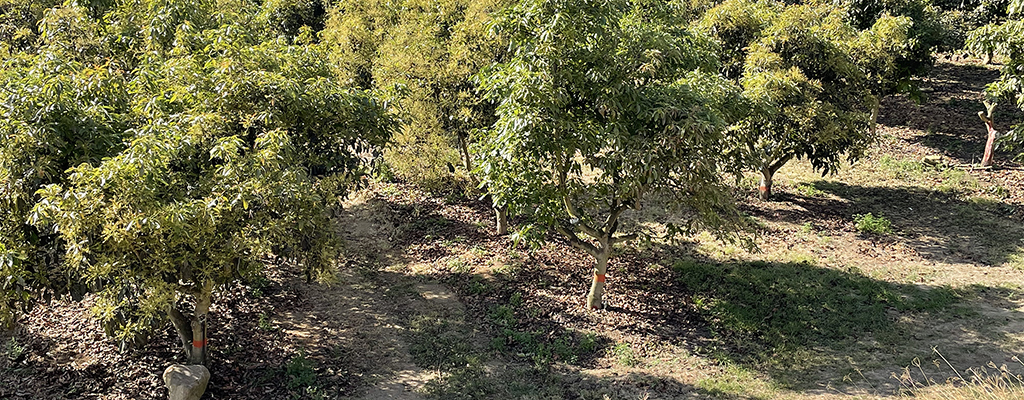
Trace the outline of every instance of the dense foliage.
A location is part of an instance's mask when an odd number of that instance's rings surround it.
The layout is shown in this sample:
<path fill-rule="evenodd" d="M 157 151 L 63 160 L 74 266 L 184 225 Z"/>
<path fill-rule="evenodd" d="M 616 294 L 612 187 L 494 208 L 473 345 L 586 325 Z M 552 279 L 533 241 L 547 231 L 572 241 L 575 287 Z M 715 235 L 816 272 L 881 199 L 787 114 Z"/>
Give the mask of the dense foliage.
<path fill-rule="evenodd" d="M 931 54 L 937 43 L 936 22 L 928 7 L 914 2 L 886 4 L 876 12 L 851 15 L 851 8 L 824 4 L 788 5 L 771 1 L 728 0 L 713 8 L 692 25 L 711 36 L 724 48 L 719 54 L 722 75 L 742 85 L 744 96 L 752 105 L 751 112 L 733 128 L 740 133 L 733 145 L 739 153 L 745 153 L 743 164 L 762 175 L 760 190 L 763 199 L 771 196 L 773 175 L 792 158 L 807 158 L 816 169 L 826 173 L 834 171 L 844 157 L 855 161 L 873 139 L 873 129 L 881 97 L 902 92 L 915 92 L 913 78 L 926 71 L 931 64 Z M 888 8 L 904 13 L 911 16 L 893 16 Z"/>
<path fill-rule="evenodd" d="M 310 28 L 291 38 L 268 22 L 266 9 L 244 2 L 153 2 L 121 2 L 101 19 L 91 18 L 87 9 L 72 5 L 51 9 L 43 19 L 39 51 L 9 58 L 6 71 L 0 180 L 5 202 L 16 206 L 4 214 L 5 273 L 10 271 L 6 299 L 25 300 L 35 285 L 52 288 L 70 285 L 55 277 L 64 277 L 99 293 L 96 311 L 110 333 L 127 342 L 140 338 L 170 316 L 193 363 L 205 361 L 205 317 L 215 285 L 256 274 L 275 257 L 303 264 L 309 276 L 328 271 L 336 253 L 334 230 L 326 211 L 360 176 L 364 155 L 388 141 L 393 124 L 385 106 L 363 92 L 341 86 L 322 46 L 313 42 Z M 195 307 L 191 322 L 180 309 Z M 82 60 L 67 65 L 66 58 Z"/>
<path fill-rule="evenodd" d="M 23 307 L 41 299 L 97 292 L 97 313 L 109 333 L 125 343 L 139 341 L 170 318 L 193 362 L 205 361 L 206 316 L 217 285 L 257 275 L 272 261 L 303 265 L 309 278 L 328 272 L 339 248 L 328 212 L 383 150 L 386 163 L 375 166 L 430 188 L 449 187 L 453 176 L 478 178 L 494 203 L 527 220 L 517 238 L 543 238 L 555 231 L 597 259 L 588 307 L 598 307 L 613 246 L 652 233 L 624 216 L 651 199 L 680 214 L 687 224 L 668 224 L 669 235 L 695 228 L 732 229 L 738 218 L 722 182 L 727 174 L 749 169 L 762 174 L 762 195 L 769 197 L 774 173 L 793 158 L 806 158 L 819 172 L 834 172 L 843 159 L 856 160 L 870 143 L 881 97 L 915 91 L 914 79 L 930 67 L 934 49 L 946 39 L 939 8 L 924 0 L 852 0 L 847 2 L 618 0 L 265 0 L 128 0 L 34 1 L 0 0 L 0 319 L 9 324 Z M 1007 58 L 1002 77 L 988 92 L 1023 107 L 1021 2 L 1017 1 L 970 37 L 970 49 Z M 1006 143 L 1024 144 L 1020 128 L 1013 129 Z M 963 3 L 937 5 L 945 11 L 974 7 Z M 388 110 L 392 98 L 400 112 Z"/>
<path fill-rule="evenodd" d="M 438 1 L 408 0 L 393 2 L 347 0 L 339 2 L 332 12 L 323 36 L 333 47 L 333 61 L 339 64 L 346 78 L 361 87 L 394 92 L 407 120 L 384 156 L 389 168 L 398 177 L 431 188 L 439 188 L 451 184 L 454 166 L 462 166 L 462 178 L 472 167 L 472 159 L 468 151 L 470 132 L 490 125 L 494 119 L 494 105 L 479 96 L 471 76 L 500 58 L 506 46 L 502 38 L 489 34 L 487 27 L 493 13 L 510 2 L 506 0 L 450 0 Z"/>
<path fill-rule="evenodd" d="M 694 222 L 720 223 L 728 216 L 728 200 L 720 185 L 721 145 L 725 127 L 739 104 L 738 89 L 718 75 L 714 44 L 704 37 L 687 31 L 676 18 L 675 4 L 623 1 L 523 1 L 501 14 L 496 29 L 512 38 L 511 59 L 483 72 L 481 80 L 488 97 L 498 102 L 498 121 L 481 138 L 475 152 L 481 157 L 479 170 L 492 195 L 516 213 L 529 214 L 537 223 L 523 230 L 557 231 L 598 260 L 588 307 L 600 307 L 605 271 L 614 244 L 632 239 L 632 235 L 619 236 L 621 215 L 652 195 L 662 195 L 670 203 L 684 206 L 695 213 Z"/>

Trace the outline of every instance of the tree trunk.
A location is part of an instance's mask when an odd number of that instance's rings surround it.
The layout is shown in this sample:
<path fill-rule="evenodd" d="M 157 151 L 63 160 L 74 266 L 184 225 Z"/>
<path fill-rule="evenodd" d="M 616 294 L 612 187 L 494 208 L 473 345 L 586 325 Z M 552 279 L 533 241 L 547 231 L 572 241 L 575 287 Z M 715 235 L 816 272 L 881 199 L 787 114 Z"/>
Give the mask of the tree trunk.
<path fill-rule="evenodd" d="M 458 137 L 461 150 L 463 158 L 464 167 L 466 168 L 467 174 L 472 174 L 472 159 L 468 149 L 468 137 L 462 134 L 459 134 Z"/>
<path fill-rule="evenodd" d="M 177 309 L 176 305 L 170 305 L 168 315 L 177 332 L 190 365 L 205 365 L 208 360 L 208 353 L 207 318 L 212 299 L 213 282 L 208 280 L 196 298 L 196 304 L 192 317 L 188 318 Z"/>
<path fill-rule="evenodd" d="M 993 160 L 994 142 L 999 134 L 994 127 L 994 120 L 991 118 L 994 110 L 995 104 L 986 102 L 987 114 L 984 112 L 978 112 L 979 116 L 986 125 L 987 131 L 987 139 L 983 159 L 981 163 L 981 167 L 991 167 L 993 164 Z"/>
<path fill-rule="evenodd" d="M 988 135 L 985 148 L 983 159 L 981 163 L 982 167 L 991 167 L 993 164 L 993 154 L 994 142 L 997 136 L 997 132 L 994 128 L 991 123 L 987 124 L 988 131 Z"/>
<path fill-rule="evenodd" d="M 772 197 L 773 176 L 775 171 L 773 171 L 769 168 L 766 168 L 761 171 L 762 176 L 760 181 L 759 190 L 759 196 L 761 200 L 768 200 Z"/>
<path fill-rule="evenodd" d="M 191 322 L 192 336 L 191 351 L 189 357 L 189 364 L 206 364 L 208 353 L 207 318 L 212 299 L 213 281 L 207 281 L 198 297 L 194 315 Z"/>
<path fill-rule="evenodd" d="M 869 132 L 873 138 L 876 134 L 877 130 L 877 119 L 879 114 L 880 108 L 880 100 L 874 101 L 870 116 L 870 128 Z"/>
<path fill-rule="evenodd" d="M 494 209 L 496 215 L 497 233 L 499 235 L 506 235 L 508 232 L 508 227 L 507 206 L 502 206 L 496 207 Z"/>
<path fill-rule="evenodd" d="M 610 243 L 606 244 L 602 244 L 602 248 L 596 257 L 596 265 L 594 269 L 594 275 L 590 291 L 587 298 L 587 309 L 599 309 L 603 308 L 603 302 L 602 298 L 604 292 L 607 268 L 611 252 Z"/>

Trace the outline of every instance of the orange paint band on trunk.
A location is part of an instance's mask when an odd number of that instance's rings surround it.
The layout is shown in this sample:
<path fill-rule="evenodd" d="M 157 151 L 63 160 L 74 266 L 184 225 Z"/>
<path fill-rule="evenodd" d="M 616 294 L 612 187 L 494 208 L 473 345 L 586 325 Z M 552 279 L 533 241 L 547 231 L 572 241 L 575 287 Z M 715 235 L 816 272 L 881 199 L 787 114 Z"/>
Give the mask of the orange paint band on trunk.
<path fill-rule="evenodd" d="M 767 189 L 767 187 L 765 186 L 759 186 L 759 190 L 762 191 L 766 191 Z"/>
<path fill-rule="evenodd" d="M 207 344 L 208 338 L 200 341 L 195 341 L 195 339 L 192 343 L 193 347 L 197 348 L 201 348 L 205 346 Z"/>
<path fill-rule="evenodd" d="M 595 278 L 594 278 L 596 282 L 605 282 L 606 280 L 606 275 L 602 274 L 595 274 Z"/>

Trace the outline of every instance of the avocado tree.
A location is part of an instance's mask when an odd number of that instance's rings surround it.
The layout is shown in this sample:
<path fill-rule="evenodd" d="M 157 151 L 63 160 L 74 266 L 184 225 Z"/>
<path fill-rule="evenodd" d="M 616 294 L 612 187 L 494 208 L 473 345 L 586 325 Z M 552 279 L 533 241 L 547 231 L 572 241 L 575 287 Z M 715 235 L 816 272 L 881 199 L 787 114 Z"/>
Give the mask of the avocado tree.
<path fill-rule="evenodd" d="M 471 78 L 481 68 L 496 61 L 506 46 L 499 36 L 488 34 L 487 26 L 491 14 L 502 8 L 505 0 L 456 0 L 434 1 L 407 0 L 396 3 L 384 3 L 362 0 L 342 1 L 332 9 L 324 37 L 332 46 L 334 59 L 353 82 L 364 87 L 385 90 L 400 86 L 401 94 L 398 104 L 406 112 L 408 119 L 395 139 L 395 146 L 388 151 L 387 157 L 403 178 L 430 185 L 449 174 L 447 164 L 460 165 L 467 171 L 472 170 L 472 159 L 467 148 L 470 132 L 494 122 L 493 105 L 476 94 L 476 86 Z"/>
<path fill-rule="evenodd" d="M 774 174 L 793 158 L 807 158 L 817 170 L 828 173 L 837 168 L 844 153 L 851 160 L 859 157 L 872 137 L 867 128 L 869 109 L 878 102 L 871 92 L 867 72 L 857 56 L 884 47 L 871 55 L 882 53 L 887 42 L 878 36 L 890 37 L 887 31 L 880 34 L 859 32 L 850 24 L 843 8 L 830 5 L 789 5 L 765 1 L 729 0 L 708 11 L 694 26 L 715 38 L 727 51 L 719 53 L 723 64 L 722 71 L 742 86 L 745 99 L 751 104 L 748 115 L 732 127 L 737 132 L 731 145 L 745 155 L 742 162 L 762 176 L 758 191 L 762 199 L 771 198 Z M 878 62 L 877 75 L 886 74 L 891 63 Z M 876 46 L 858 53 L 853 49 L 862 44 Z"/>
<path fill-rule="evenodd" d="M 279 35 L 260 19 L 257 6 L 199 1 L 180 22 L 171 40 L 152 25 L 112 22 L 105 27 L 120 34 L 134 26 L 142 30 L 131 35 L 138 57 L 127 83 L 107 88 L 128 99 L 125 114 L 113 117 L 121 124 L 108 129 L 123 138 L 106 157 L 74 159 L 65 179 L 49 182 L 38 192 L 27 218 L 39 231 L 56 232 L 62 245 L 60 272 L 98 294 L 94 310 L 108 332 L 126 344 L 139 339 L 170 319 L 192 364 L 207 362 L 208 314 L 217 285 L 258 274 L 272 260 L 289 260 L 304 267 L 308 279 L 329 271 L 338 243 L 326 211 L 361 173 L 362 155 L 388 141 L 394 124 L 385 106 L 369 94 L 340 85 L 322 46 Z M 173 6 L 154 0 L 147 9 L 126 1 L 97 24 L 115 20 L 117 15 L 131 15 L 142 21 Z"/>
<path fill-rule="evenodd" d="M 846 5 L 848 20 L 860 32 L 851 49 L 854 58 L 864 71 L 870 91 L 875 101 L 871 108 L 870 130 L 873 136 L 876 130 L 881 100 L 887 96 L 899 94 L 907 94 L 916 101 L 924 101 L 924 95 L 919 91 L 916 79 L 927 73 L 933 65 L 933 53 L 942 45 L 947 33 L 940 20 L 939 11 L 927 0 L 853 0 Z"/>
<path fill-rule="evenodd" d="M 825 6 L 800 5 L 787 7 L 764 33 L 762 38 L 752 44 L 744 65 L 744 73 L 741 79 L 745 97 L 755 104 L 754 110 L 740 125 L 755 168 L 761 175 L 759 191 L 763 200 L 771 197 L 774 174 L 789 161 L 795 158 L 807 158 L 816 170 L 829 173 L 837 168 L 844 154 L 851 161 L 860 157 L 872 139 L 868 130 L 869 110 L 875 100 L 868 90 L 864 73 L 853 57 L 849 46 L 857 33 L 845 22 L 841 10 Z"/>
<path fill-rule="evenodd" d="M 1006 102 L 1024 110 L 1024 58 L 1024 19 L 1020 19 L 1024 12 L 1024 1 L 1012 0 L 1006 10 L 1011 17 L 1005 22 L 983 26 L 970 33 L 967 44 L 968 48 L 981 49 L 991 49 L 994 55 L 1002 57 L 1004 62 L 999 79 L 986 86 L 986 112 L 977 113 L 986 124 L 988 136 L 983 164 L 991 165 L 994 146 L 998 144 L 1005 149 L 1012 150 L 1024 147 L 1024 125 L 1018 123 L 1003 134 L 998 134 L 994 128 L 993 111 L 999 101 Z"/>
<path fill-rule="evenodd" d="M 353 82 L 364 87 L 387 91 L 397 89 L 397 104 L 404 113 L 403 125 L 384 155 L 390 169 L 400 177 L 430 189 L 448 187 L 458 165 L 465 175 L 474 169 L 474 160 L 469 151 L 471 132 L 489 126 L 494 120 L 494 103 L 482 99 L 472 78 L 480 69 L 500 59 L 507 46 L 501 35 L 489 35 L 488 26 L 492 15 L 511 1 L 507 0 L 449 0 L 437 1 L 405 0 L 397 2 L 383 2 L 363 0 L 346 0 L 338 3 L 331 11 L 324 38 L 332 47 L 333 59 Z M 495 204 L 498 234 L 507 232 L 507 216 L 504 207 Z"/>
<path fill-rule="evenodd" d="M 111 50 L 98 38 L 102 34 L 84 7 L 72 7 L 60 9 L 23 10 L 37 25 L 18 34 L 32 37 L 29 44 L 21 42 L 26 36 L 0 38 L 0 42 L 13 52 L 0 62 L 0 324 L 12 324 L 17 313 L 34 302 L 70 294 L 77 298 L 89 289 L 59 268 L 64 250 L 63 241 L 51 230 L 38 228 L 29 223 L 29 212 L 39 199 L 38 190 L 49 184 L 61 184 L 67 181 L 67 169 L 83 163 L 95 163 L 120 151 L 128 122 L 129 97 L 127 93 L 128 75 L 116 63 L 106 60 Z"/>
<path fill-rule="evenodd" d="M 480 160 L 477 169 L 490 193 L 513 211 L 528 215 L 534 223 L 521 228 L 519 235 L 556 232 L 596 259 L 587 308 L 601 308 L 609 260 L 615 245 L 632 240 L 644 232 L 624 230 L 623 214 L 640 206 L 642 199 L 660 195 L 665 201 L 692 211 L 694 225 L 722 226 L 733 217 L 730 200 L 719 182 L 724 129 L 740 101 L 736 87 L 718 76 L 714 53 L 715 47 L 708 39 L 682 28 L 671 5 L 623 0 L 524 0 L 499 14 L 494 29 L 511 39 L 510 59 L 480 73 L 481 88 L 497 103 L 498 121 L 480 136 L 474 150 Z"/>

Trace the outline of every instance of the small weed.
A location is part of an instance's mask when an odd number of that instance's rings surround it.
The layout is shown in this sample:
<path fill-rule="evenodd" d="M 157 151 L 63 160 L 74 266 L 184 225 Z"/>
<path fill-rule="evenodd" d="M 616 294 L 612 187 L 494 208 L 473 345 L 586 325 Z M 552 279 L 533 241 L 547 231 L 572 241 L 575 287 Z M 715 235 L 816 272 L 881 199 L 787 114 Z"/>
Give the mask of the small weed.
<path fill-rule="evenodd" d="M 18 342 L 16 338 L 12 337 L 4 346 L 4 354 L 8 360 L 12 362 L 16 362 L 20 360 L 25 354 L 26 348 Z"/>
<path fill-rule="evenodd" d="M 628 367 L 633 367 L 637 366 L 641 363 L 629 343 L 619 343 L 612 348 L 612 352 L 619 364 Z"/>
<path fill-rule="evenodd" d="M 795 190 L 800 194 L 807 197 L 818 197 L 823 196 L 827 193 L 823 191 L 810 184 L 803 183 L 796 186 Z"/>
<path fill-rule="evenodd" d="M 806 234 L 810 234 L 814 232 L 814 227 L 812 223 L 811 222 L 807 222 L 801 226 L 801 233 Z"/>
<path fill-rule="evenodd" d="M 1020 270 L 1024 270 L 1024 248 L 1018 248 L 1017 251 L 1007 256 L 1007 265 L 1013 268 Z"/>
<path fill-rule="evenodd" d="M 522 268 L 520 262 L 510 260 L 510 262 L 501 264 L 493 270 L 495 273 L 503 275 L 510 280 L 514 280 L 516 276 Z"/>
<path fill-rule="evenodd" d="M 277 329 L 270 323 L 270 319 L 266 313 L 260 313 L 258 317 L 258 328 L 265 331 L 273 331 Z"/>
<path fill-rule="evenodd" d="M 490 291 L 491 289 L 487 283 L 484 278 L 479 275 L 474 275 L 469 285 L 468 289 L 471 294 L 475 295 L 479 295 L 484 294 Z"/>
<path fill-rule="evenodd" d="M 509 301 L 509 305 L 514 308 L 517 308 L 523 305 L 523 301 L 521 292 L 516 292 L 511 296 Z"/>
<path fill-rule="evenodd" d="M 490 319 L 496 324 L 503 327 L 507 327 L 514 326 L 517 322 L 512 307 L 504 305 L 500 305 L 492 308 L 489 314 Z"/>
<path fill-rule="evenodd" d="M 488 252 L 486 248 L 482 246 L 478 245 L 474 245 L 469 250 L 468 248 L 467 253 L 475 257 L 480 258 L 487 256 Z"/>
<path fill-rule="evenodd" d="M 314 388 L 317 376 L 314 369 L 315 363 L 311 360 L 307 358 L 304 350 L 300 350 L 287 364 L 285 373 L 289 377 L 288 386 L 292 389 L 303 389 Z"/>
<path fill-rule="evenodd" d="M 870 233 L 887 235 L 894 233 L 891 221 L 884 217 L 879 216 L 877 217 L 870 213 L 862 214 L 854 215 L 855 226 L 858 231 L 864 233 Z"/>
<path fill-rule="evenodd" d="M 1009 190 L 1005 186 L 999 185 L 995 185 L 988 187 L 985 191 L 985 193 L 990 195 L 999 199 L 1005 199 L 1009 197 Z"/>
<path fill-rule="evenodd" d="M 471 342 L 467 340 L 468 334 L 463 323 L 438 316 L 420 316 L 411 321 L 410 328 L 412 336 L 410 342 L 410 350 L 416 363 L 422 367 L 435 369 L 440 372 L 447 372 L 465 366 L 474 353 Z"/>
<path fill-rule="evenodd" d="M 265 293 L 265 289 L 270 286 L 270 281 L 265 277 L 261 275 L 257 275 L 252 277 L 248 283 L 249 287 L 249 293 L 251 297 L 258 298 L 263 297 Z"/>
<path fill-rule="evenodd" d="M 453 273 L 460 274 L 469 273 L 472 267 L 465 261 L 460 258 L 454 258 L 448 261 L 447 266 L 448 271 Z"/>

